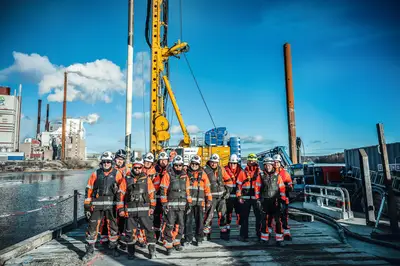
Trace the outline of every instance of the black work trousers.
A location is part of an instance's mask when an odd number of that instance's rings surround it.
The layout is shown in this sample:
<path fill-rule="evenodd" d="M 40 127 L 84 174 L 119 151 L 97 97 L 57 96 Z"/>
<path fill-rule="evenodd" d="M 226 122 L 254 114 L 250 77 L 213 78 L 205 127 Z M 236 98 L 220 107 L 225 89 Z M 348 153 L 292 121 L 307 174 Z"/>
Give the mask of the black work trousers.
<path fill-rule="evenodd" d="M 161 202 L 156 201 L 158 202 L 157 203 L 156 207 L 154 211 L 154 218 L 153 222 L 154 230 L 156 231 L 160 231 L 162 227 L 161 226 L 162 221 L 163 213 Z"/>
<path fill-rule="evenodd" d="M 257 207 L 256 200 L 254 199 L 249 199 L 244 201 L 244 202 L 241 206 L 240 225 L 241 223 L 240 232 L 240 236 L 244 238 L 248 238 L 249 214 L 250 215 L 251 208 L 253 208 L 253 211 L 256 218 L 255 228 L 256 230 L 257 236 L 260 236 L 260 224 L 261 216 L 260 211 Z"/>
<path fill-rule="evenodd" d="M 88 226 L 86 234 L 86 239 L 89 244 L 93 244 L 96 242 L 98 233 L 99 231 L 102 218 L 104 217 L 107 225 L 107 232 L 109 237 L 109 241 L 112 242 L 116 242 L 118 239 L 118 227 L 116 218 L 115 211 L 112 207 L 111 209 L 103 210 L 94 210 L 88 222 Z"/>
<path fill-rule="evenodd" d="M 165 218 L 166 218 L 166 225 L 164 233 L 166 242 L 165 245 L 168 249 L 169 248 L 173 245 L 172 244 L 176 245 L 180 244 L 180 241 L 184 233 L 185 226 L 185 222 L 184 218 L 185 214 L 185 211 L 183 210 L 171 208 L 168 212 Z M 175 223 L 179 226 L 178 230 L 175 237 Z"/>
<path fill-rule="evenodd" d="M 282 223 L 282 227 L 285 229 L 290 229 L 289 225 L 288 224 L 288 204 L 284 203 L 282 203 L 281 217 Z"/>
<path fill-rule="evenodd" d="M 238 225 L 240 225 L 240 204 L 236 197 L 232 197 L 226 200 L 227 215 L 226 213 L 226 216 L 227 221 L 226 223 L 229 227 L 233 219 L 232 218 L 233 210 L 235 211 L 236 217 L 237 218 L 236 223 Z"/>
<path fill-rule="evenodd" d="M 129 216 L 126 220 L 126 226 L 125 235 L 126 243 L 129 244 L 134 244 L 137 240 L 137 234 L 138 230 L 144 230 L 148 244 L 152 244 L 156 242 L 156 239 L 155 234 L 153 228 L 153 217 L 151 216 L 138 216 L 134 214 L 130 213 L 129 212 Z"/>
<path fill-rule="evenodd" d="M 282 225 L 280 219 L 281 212 L 279 203 L 277 199 L 264 199 L 262 203 L 263 210 L 261 220 L 261 240 L 268 241 L 269 239 L 269 234 L 271 233 L 268 228 L 272 226 L 270 224 L 269 226 L 269 221 L 273 219 L 275 220 L 275 232 L 276 240 L 278 241 L 282 241 L 283 239 Z"/>
<path fill-rule="evenodd" d="M 193 239 L 193 220 L 195 224 L 195 237 L 197 242 L 202 240 L 204 236 L 203 230 L 204 228 L 204 207 L 199 205 L 194 206 L 190 207 L 191 211 L 190 213 L 185 216 L 185 228 L 184 233 L 185 237 L 184 237 L 186 242 L 191 242 Z"/>
<path fill-rule="evenodd" d="M 204 232 L 207 234 L 211 234 L 211 230 L 213 215 L 214 217 L 214 212 L 217 211 L 218 217 L 218 224 L 220 227 L 220 229 L 225 228 L 226 224 L 226 200 L 222 198 L 213 198 L 212 205 L 207 211 L 206 209 L 206 218 L 204 226 Z"/>

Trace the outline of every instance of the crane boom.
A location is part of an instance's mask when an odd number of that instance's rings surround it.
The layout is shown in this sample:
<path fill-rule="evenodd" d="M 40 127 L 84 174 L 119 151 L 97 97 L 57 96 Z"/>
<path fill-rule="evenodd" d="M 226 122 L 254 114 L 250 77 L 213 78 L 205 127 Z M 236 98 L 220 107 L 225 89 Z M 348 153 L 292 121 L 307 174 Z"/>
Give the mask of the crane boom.
<path fill-rule="evenodd" d="M 165 21 L 161 21 L 168 9 L 167 5 L 168 1 L 162 0 L 147 0 L 151 2 L 151 32 L 152 30 L 151 37 L 151 78 L 150 101 L 150 150 L 154 155 L 164 148 L 161 145 L 170 139 L 169 128 L 169 122 L 166 117 L 164 103 L 164 95 L 161 85 L 164 85 L 169 95 L 180 124 L 184 137 L 183 143 L 188 147 L 190 144 L 190 136 L 189 136 L 184 123 L 175 98 L 172 91 L 167 75 L 164 74 L 170 56 L 174 56 L 176 57 L 181 53 L 187 52 L 189 48 L 188 44 L 179 40 L 175 45 L 169 48 L 165 42 L 161 42 L 161 30 L 164 26 L 164 35 L 168 26 Z"/>

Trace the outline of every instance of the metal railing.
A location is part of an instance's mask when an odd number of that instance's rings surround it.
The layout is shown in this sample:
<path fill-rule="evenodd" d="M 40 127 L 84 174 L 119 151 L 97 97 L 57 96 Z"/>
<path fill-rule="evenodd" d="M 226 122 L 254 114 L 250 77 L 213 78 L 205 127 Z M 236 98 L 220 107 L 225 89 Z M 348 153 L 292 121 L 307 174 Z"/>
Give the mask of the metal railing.
<path fill-rule="evenodd" d="M 318 211 L 334 217 L 340 219 L 349 219 L 354 217 L 351 208 L 350 196 L 348 190 L 344 188 L 340 187 L 323 186 L 315 185 L 305 185 L 304 190 L 304 207 Z"/>
<path fill-rule="evenodd" d="M 384 174 L 379 172 L 370 170 L 370 175 L 371 181 L 374 185 L 379 187 L 386 188 L 384 182 L 385 180 L 383 175 Z M 348 176 L 357 180 L 362 180 L 361 177 L 361 169 L 358 167 L 351 167 L 351 172 Z M 400 193 L 400 177 L 392 175 L 391 174 L 392 182 L 392 186 L 394 191 Z"/>
<path fill-rule="evenodd" d="M 0 219 L 9 217 L 14 216 L 20 216 L 29 214 L 53 208 L 71 199 L 73 199 L 73 221 L 69 221 L 73 223 L 74 228 L 78 227 L 78 219 L 82 217 L 78 217 L 78 206 L 79 196 L 82 196 L 82 193 L 78 192 L 78 190 L 74 190 L 74 191 L 73 195 L 69 195 L 53 197 L 50 198 L 49 201 L 54 201 L 54 202 L 47 204 L 41 206 L 41 207 L 29 210 L 23 211 L 15 211 L 7 213 L 4 213 L 0 214 Z"/>

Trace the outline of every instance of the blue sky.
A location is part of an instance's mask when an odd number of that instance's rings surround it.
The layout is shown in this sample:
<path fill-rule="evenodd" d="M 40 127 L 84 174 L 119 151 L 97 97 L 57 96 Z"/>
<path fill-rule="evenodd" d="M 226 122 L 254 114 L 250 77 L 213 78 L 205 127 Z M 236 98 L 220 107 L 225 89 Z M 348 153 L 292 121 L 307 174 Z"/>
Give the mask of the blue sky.
<path fill-rule="evenodd" d="M 375 123 L 384 123 L 387 142 L 400 141 L 399 105 L 400 93 L 400 53 L 397 47 L 400 40 L 400 22 L 397 15 L 400 11 L 400 4 L 393 1 L 326 1 L 266 1 L 260 0 L 244 1 L 212 0 L 194 1 L 182 0 L 183 20 L 183 39 L 190 44 L 189 59 L 217 126 L 226 126 L 231 134 L 242 136 L 243 153 L 256 152 L 279 145 L 287 145 L 287 127 L 283 57 L 283 43 L 291 43 L 297 133 L 303 140 L 307 154 L 326 154 L 377 143 Z M 37 99 L 43 99 L 42 111 L 49 102 L 51 119 L 58 119 L 62 113 L 61 97 L 62 68 L 76 69 L 93 79 L 81 79 L 78 75 L 71 76 L 71 86 L 68 105 L 68 115 L 72 117 L 86 117 L 97 113 L 99 120 L 86 126 L 88 151 L 115 150 L 124 146 L 125 122 L 125 84 L 127 24 L 127 0 L 113 1 L 98 0 L 28 1 L 0 1 L 0 33 L 3 39 L 0 45 L 0 84 L 17 88 L 19 83 L 23 85 L 23 113 L 25 117 L 21 132 L 22 137 L 34 135 L 36 125 Z M 171 58 L 171 83 L 185 122 L 194 134 L 198 129 L 204 131 L 213 127 L 184 59 Z M 135 66 L 133 112 L 148 112 L 148 49 L 144 36 L 146 6 L 144 0 L 135 2 L 135 21 L 134 34 Z M 170 45 L 180 37 L 179 0 L 170 0 L 170 15 L 169 38 Z M 144 121 L 148 130 L 148 122 L 136 114 L 133 120 L 133 149 L 144 149 Z M 145 105 L 143 110 L 142 81 L 146 84 Z M 143 54 L 145 61 L 142 74 L 140 59 Z M 172 123 L 175 133 L 178 123 L 174 116 Z M 180 137 L 179 133 L 173 136 L 173 143 Z M 103 77 L 108 82 L 98 82 Z"/>

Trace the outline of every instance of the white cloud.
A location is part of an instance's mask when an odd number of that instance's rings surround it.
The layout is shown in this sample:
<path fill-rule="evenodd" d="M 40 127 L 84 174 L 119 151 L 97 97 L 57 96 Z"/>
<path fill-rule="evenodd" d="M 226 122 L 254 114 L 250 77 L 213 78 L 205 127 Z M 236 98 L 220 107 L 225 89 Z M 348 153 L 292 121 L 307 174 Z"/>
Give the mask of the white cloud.
<path fill-rule="evenodd" d="M 200 132 L 200 130 L 198 126 L 196 125 L 187 125 L 186 128 L 189 134 L 196 134 Z M 181 134 L 182 132 L 181 127 L 176 125 L 175 125 L 171 127 L 170 132 L 173 135 Z"/>
<path fill-rule="evenodd" d="M 112 97 L 114 93 L 125 94 L 126 88 L 126 69 L 122 70 L 119 66 L 106 59 L 100 59 L 90 62 L 82 64 L 78 62 L 67 67 L 52 64 L 48 58 L 34 53 L 29 55 L 17 52 L 13 52 L 14 62 L 11 66 L 0 71 L 0 78 L 5 78 L 14 73 L 20 73 L 34 79 L 38 82 L 40 96 L 47 95 L 47 100 L 53 102 L 63 102 L 64 72 L 69 71 L 68 80 L 67 101 L 75 101 L 80 100 L 92 103 L 98 101 L 102 101 L 108 103 L 112 102 Z M 133 95 L 137 97 L 142 97 L 145 89 L 146 83 L 150 82 L 150 57 L 148 52 L 140 52 L 136 54 L 133 69 Z"/>
<path fill-rule="evenodd" d="M 0 71 L 0 78 L 5 78 L 9 75 L 16 72 L 19 73 L 23 73 L 32 77 L 36 79 L 40 80 L 44 75 L 49 74 L 56 72 L 56 66 L 52 65 L 47 56 L 40 56 L 39 54 L 33 53 L 29 55 L 13 51 L 13 55 L 14 59 L 14 64 Z"/>
<path fill-rule="evenodd" d="M 198 126 L 194 125 L 188 125 L 187 128 L 188 133 L 191 134 L 196 134 L 200 132 L 200 130 Z"/>
<path fill-rule="evenodd" d="M 175 125 L 170 128 L 170 133 L 173 135 L 181 133 L 181 129 L 180 126 L 177 126 Z"/>
<path fill-rule="evenodd" d="M 149 112 L 144 112 L 146 113 L 140 112 L 134 112 L 132 115 L 133 118 L 136 119 L 143 119 L 144 117 L 148 118 L 149 116 Z"/>
<path fill-rule="evenodd" d="M 85 122 L 91 125 L 97 123 L 100 117 L 100 115 L 96 113 L 91 113 L 93 114 L 90 114 L 86 117 L 81 118 L 85 121 L 83 122 Z"/>

